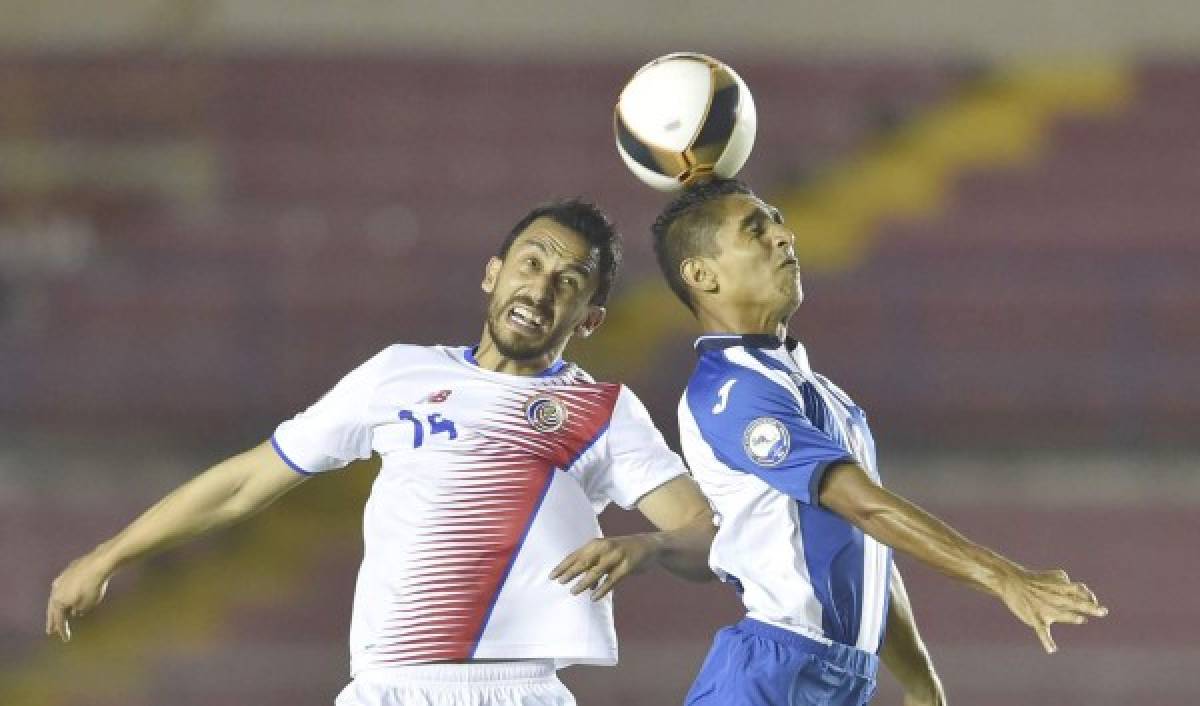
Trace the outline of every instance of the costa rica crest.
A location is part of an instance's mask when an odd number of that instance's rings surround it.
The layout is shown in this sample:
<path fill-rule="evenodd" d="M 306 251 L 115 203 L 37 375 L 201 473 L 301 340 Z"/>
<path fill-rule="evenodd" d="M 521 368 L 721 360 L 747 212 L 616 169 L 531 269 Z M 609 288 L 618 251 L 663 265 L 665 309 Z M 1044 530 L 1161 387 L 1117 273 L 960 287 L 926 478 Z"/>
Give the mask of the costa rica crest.
<path fill-rule="evenodd" d="M 557 431 L 565 425 L 568 417 L 568 410 L 562 402 L 552 395 L 543 393 L 533 396 L 525 403 L 524 412 L 526 420 L 534 430 L 545 433 L 549 433 Z"/>

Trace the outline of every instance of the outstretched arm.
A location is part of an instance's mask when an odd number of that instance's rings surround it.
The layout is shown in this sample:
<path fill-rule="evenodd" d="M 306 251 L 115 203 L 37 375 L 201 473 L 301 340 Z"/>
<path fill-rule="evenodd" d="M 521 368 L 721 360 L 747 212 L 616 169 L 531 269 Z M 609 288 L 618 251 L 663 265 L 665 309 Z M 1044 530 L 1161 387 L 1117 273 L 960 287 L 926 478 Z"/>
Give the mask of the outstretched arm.
<path fill-rule="evenodd" d="M 943 706 L 946 702 L 944 691 L 927 650 L 919 634 L 905 587 L 897 567 L 893 565 L 891 570 L 890 601 L 885 638 L 879 654 L 884 664 L 905 690 L 905 706 Z"/>
<path fill-rule="evenodd" d="M 643 496 L 636 506 L 660 531 L 592 540 L 565 558 L 551 573 L 551 578 L 565 584 L 582 575 L 571 591 L 575 595 L 592 588 L 592 600 L 600 600 L 623 578 L 658 564 L 677 575 L 690 580 L 704 581 L 716 578 L 708 566 L 708 553 L 716 530 L 711 509 L 706 499 L 690 476 L 679 475 Z"/>
<path fill-rule="evenodd" d="M 1084 584 L 1071 581 L 1063 570 L 1031 571 L 984 547 L 972 542 L 943 522 L 914 504 L 874 483 L 857 464 L 846 462 L 828 469 L 821 482 L 819 502 L 879 541 L 979 590 L 996 596 L 1023 622 L 1034 629 L 1048 653 L 1057 649 L 1050 633 L 1050 626 L 1056 622 L 1081 624 L 1090 616 L 1101 617 L 1108 613 Z"/>
<path fill-rule="evenodd" d="M 219 463 L 195 477 L 162 499 L 115 536 L 97 546 L 94 550 L 70 563 L 53 583 L 47 607 L 46 634 L 56 634 L 64 641 L 71 639 L 68 619 L 86 614 L 102 599 L 108 581 L 114 573 L 126 564 L 209 531 L 232 524 L 264 508 L 285 492 L 306 478 L 291 470 L 267 442 Z"/>

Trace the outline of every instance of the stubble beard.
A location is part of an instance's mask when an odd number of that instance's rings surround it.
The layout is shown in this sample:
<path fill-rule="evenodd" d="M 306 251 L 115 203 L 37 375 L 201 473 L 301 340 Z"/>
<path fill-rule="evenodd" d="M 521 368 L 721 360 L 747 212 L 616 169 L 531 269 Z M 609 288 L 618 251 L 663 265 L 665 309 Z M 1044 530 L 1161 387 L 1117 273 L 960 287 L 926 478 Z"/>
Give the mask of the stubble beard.
<path fill-rule="evenodd" d="M 528 361 L 544 356 L 557 346 L 560 337 L 555 331 L 551 331 L 547 336 L 539 341 L 526 343 L 505 337 L 507 333 L 497 323 L 508 307 L 501 307 L 498 311 L 489 313 L 487 320 L 487 329 L 492 342 L 498 352 L 506 358 L 518 361 Z"/>
<path fill-rule="evenodd" d="M 795 281 L 785 287 L 783 293 L 786 302 L 781 313 L 781 319 L 785 325 L 796 312 L 804 300 L 804 294 L 802 285 L 798 272 Z"/>

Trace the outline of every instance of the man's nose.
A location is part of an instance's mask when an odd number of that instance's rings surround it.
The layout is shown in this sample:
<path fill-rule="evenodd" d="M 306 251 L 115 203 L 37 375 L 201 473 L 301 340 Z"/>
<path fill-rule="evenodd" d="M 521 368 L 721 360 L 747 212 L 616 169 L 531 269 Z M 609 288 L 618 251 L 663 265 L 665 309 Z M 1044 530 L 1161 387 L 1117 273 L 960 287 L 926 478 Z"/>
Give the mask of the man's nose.
<path fill-rule="evenodd" d="M 553 297 L 554 275 L 546 274 L 533 277 L 529 285 L 529 294 L 534 299 L 536 304 L 546 304 L 550 303 Z"/>

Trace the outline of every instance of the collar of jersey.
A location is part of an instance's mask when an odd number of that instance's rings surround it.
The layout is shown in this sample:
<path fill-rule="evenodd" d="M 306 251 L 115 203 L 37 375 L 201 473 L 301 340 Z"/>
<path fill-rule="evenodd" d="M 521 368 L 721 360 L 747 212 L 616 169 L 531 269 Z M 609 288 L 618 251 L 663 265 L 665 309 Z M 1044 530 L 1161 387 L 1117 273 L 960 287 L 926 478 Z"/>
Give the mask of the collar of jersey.
<path fill-rule="evenodd" d="M 561 357 L 552 363 L 549 367 L 535 375 L 529 376 L 514 376 L 517 377 L 551 377 L 560 374 L 566 366 L 566 363 Z M 482 370 L 475 356 L 476 347 L 469 346 L 464 348 L 464 359 L 469 363 Z M 495 371 L 486 371 L 489 372 L 497 372 Z"/>
<path fill-rule="evenodd" d="M 694 345 L 696 350 L 701 353 L 713 350 L 721 350 L 732 347 L 744 347 L 766 349 L 776 349 L 786 344 L 788 351 L 795 350 L 798 345 L 798 341 L 790 336 L 783 340 L 774 335 L 768 334 L 710 334 L 698 338 Z"/>

